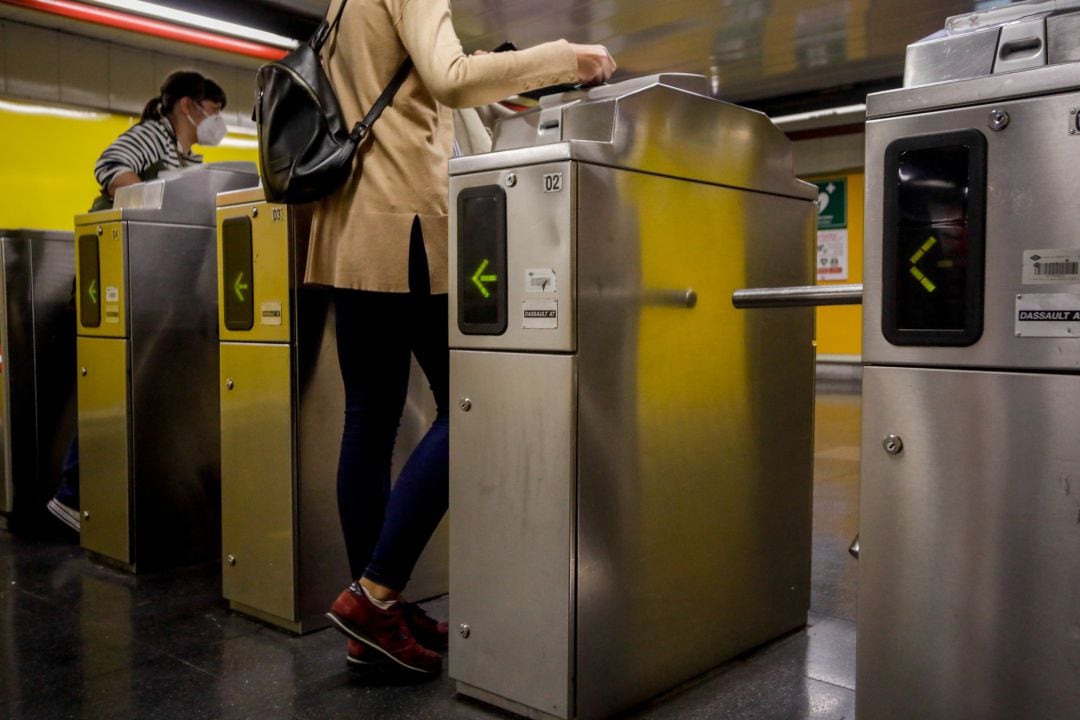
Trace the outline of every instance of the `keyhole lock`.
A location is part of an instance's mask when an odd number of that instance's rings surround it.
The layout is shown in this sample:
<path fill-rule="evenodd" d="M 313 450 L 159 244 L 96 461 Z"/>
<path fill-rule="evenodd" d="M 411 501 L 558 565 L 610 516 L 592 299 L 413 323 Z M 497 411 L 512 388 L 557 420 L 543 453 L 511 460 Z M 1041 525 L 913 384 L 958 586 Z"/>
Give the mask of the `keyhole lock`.
<path fill-rule="evenodd" d="M 236 558 L 233 554 L 228 554 L 226 558 L 227 562 L 230 566 L 235 566 L 236 564 Z"/>
<path fill-rule="evenodd" d="M 890 434 L 883 439 L 883 447 L 886 452 L 891 455 L 897 455 L 903 451 L 903 441 L 898 435 Z"/>
<path fill-rule="evenodd" d="M 470 637 L 471 633 L 471 628 L 466 624 L 461 624 L 459 627 L 459 633 L 461 637 L 466 639 Z"/>
<path fill-rule="evenodd" d="M 464 412 L 469 412 L 472 407 L 472 400 L 466 397 L 460 399 L 459 404 L 460 409 Z"/>
<path fill-rule="evenodd" d="M 84 376 L 84 377 L 88 375 L 88 371 L 86 367 L 82 366 L 80 370 L 81 375 Z"/>
<path fill-rule="evenodd" d="M 234 380 L 231 378 L 227 378 L 226 382 L 226 386 L 227 390 L 233 390 L 235 385 Z"/>
<path fill-rule="evenodd" d="M 995 109 L 990 112 L 988 119 L 988 127 L 994 131 L 1002 131 L 1010 124 L 1011 118 L 1007 111 L 999 109 Z"/>

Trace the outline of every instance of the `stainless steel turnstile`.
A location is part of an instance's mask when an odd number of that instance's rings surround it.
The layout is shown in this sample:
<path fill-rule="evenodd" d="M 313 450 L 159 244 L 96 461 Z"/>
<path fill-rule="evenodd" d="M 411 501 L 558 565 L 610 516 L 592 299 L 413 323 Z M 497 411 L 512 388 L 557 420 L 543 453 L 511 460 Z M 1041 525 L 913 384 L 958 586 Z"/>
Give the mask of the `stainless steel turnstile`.
<path fill-rule="evenodd" d="M 75 415 L 74 267 L 72 233 L 25 230 L 0 230 L 0 395 L 2 399 L 0 503 L 0 521 L 16 533 L 33 534 L 42 530 L 46 520 L 45 506 L 59 484 L 64 457 L 74 433 Z"/>
<path fill-rule="evenodd" d="M 705 77 L 662 75 L 543 99 L 539 108 L 497 126 L 493 153 L 451 161 L 450 326 L 451 360 L 451 637 L 450 670 L 460 692 L 532 717 L 599 718 L 648 698 L 805 622 L 809 601 L 812 475 L 813 317 L 809 308 L 748 315 L 730 307 L 731 290 L 749 285 L 806 284 L 812 280 L 814 189 L 793 177 L 791 144 L 763 115 L 710 99 Z"/>
<path fill-rule="evenodd" d="M 215 202 L 217 192 L 258 184 L 256 167 L 249 163 L 224 163 L 192 167 L 163 175 L 160 179 L 118 190 L 115 210 L 76 216 L 78 420 L 80 458 L 81 544 L 96 556 L 131 571 L 217 558 L 220 538 L 220 504 Z"/>
<path fill-rule="evenodd" d="M 868 98 L 863 410 L 857 666 L 858 720 L 995 720 L 1076 718 L 1080 709 L 1080 324 L 1080 210 L 1070 182 L 1080 156 L 1079 14 L 1045 14 L 1073 2 L 1009 5 L 994 13 L 950 19 L 946 34 L 909 48 L 908 87 Z M 973 68 L 962 81 L 944 82 L 962 57 Z"/>
<path fill-rule="evenodd" d="M 218 199 L 218 278 L 220 350 L 223 593 L 233 609 L 299 634 L 326 626 L 325 613 L 339 592 L 351 581 L 337 509 L 336 479 L 344 409 L 343 387 L 337 359 L 333 307 L 328 289 L 302 285 L 307 256 L 310 209 L 266 203 L 261 188 L 219 194 Z M 394 476 L 434 419 L 434 403 L 416 363 L 395 447 Z M 444 522 L 414 570 L 408 597 L 419 600 L 447 592 L 447 532 Z"/>

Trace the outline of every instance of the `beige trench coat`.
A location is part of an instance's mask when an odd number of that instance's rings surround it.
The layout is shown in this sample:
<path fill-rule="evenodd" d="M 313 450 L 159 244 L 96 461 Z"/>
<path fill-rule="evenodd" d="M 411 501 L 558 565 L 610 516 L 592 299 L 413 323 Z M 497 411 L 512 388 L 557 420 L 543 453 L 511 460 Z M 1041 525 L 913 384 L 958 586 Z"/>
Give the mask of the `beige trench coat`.
<path fill-rule="evenodd" d="M 362 118 L 407 55 L 416 65 L 390 106 L 379 119 L 357 158 L 358 167 L 343 187 L 316 205 L 306 276 L 306 282 L 371 291 L 408 292 L 409 237 L 414 218 L 419 218 L 423 232 L 433 294 L 447 292 L 447 253 L 448 161 L 452 148 L 454 128 L 450 108 L 483 105 L 529 89 L 577 80 L 576 54 L 566 41 L 556 41 L 513 53 L 466 56 L 452 25 L 448 0 L 349 0 L 339 28 L 323 50 L 326 68 L 350 125 Z M 342 0 L 332 0 L 328 14 L 332 19 Z"/>

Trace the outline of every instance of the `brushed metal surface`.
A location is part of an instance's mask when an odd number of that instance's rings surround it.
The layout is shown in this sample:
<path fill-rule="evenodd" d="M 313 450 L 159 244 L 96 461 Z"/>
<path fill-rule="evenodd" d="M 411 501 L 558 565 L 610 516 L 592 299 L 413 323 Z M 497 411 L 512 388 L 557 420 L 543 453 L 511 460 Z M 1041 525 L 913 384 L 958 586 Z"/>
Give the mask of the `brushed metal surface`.
<path fill-rule="evenodd" d="M 507 331 L 501 335 L 466 335 L 458 328 L 458 232 L 455 207 L 450 224 L 449 265 L 449 343 L 451 348 L 490 348 L 573 352 L 577 343 L 575 300 L 576 266 L 574 235 L 576 212 L 576 164 L 568 162 L 538 164 L 514 169 L 518 182 L 512 187 L 505 187 L 505 171 L 492 171 L 451 178 L 450 189 L 451 205 L 456 205 L 457 194 L 470 187 L 497 185 L 504 186 L 508 221 L 507 240 Z M 523 328 L 523 304 L 536 296 L 558 300 L 558 327 L 552 330 Z M 558 292 L 540 294 L 528 292 L 527 271 L 534 268 L 554 270 Z M 543 177 L 553 173 L 562 174 L 562 191 L 545 193 Z"/>
<path fill-rule="evenodd" d="M 1080 89 L 1080 75 L 1075 66 L 1065 63 L 1012 73 L 939 83 L 918 87 L 875 93 L 867 96 L 867 120 L 879 119 L 890 116 L 949 109 L 979 104 L 993 100 L 1016 100 L 1054 93 L 1062 93 Z"/>
<path fill-rule="evenodd" d="M 1080 503 L 1080 451 L 1076 443 L 1080 386 L 1075 375 L 956 371 L 922 368 L 868 367 L 864 369 L 857 664 L 857 714 L 861 720 L 1055 719 L 1075 717 L 1080 703 Z M 903 437 L 904 451 L 891 457 L 880 446 L 888 433 Z"/>
<path fill-rule="evenodd" d="M 449 676 L 460 682 L 560 718 L 573 718 L 572 680 L 574 571 L 575 441 L 577 406 L 575 379 L 577 362 L 573 356 L 451 350 L 451 398 L 470 397 L 472 410 L 452 409 L 450 500 L 451 631 Z M 462 623 L 471 626 L 467 639 L 455 631 Z"/>
<path fill-rule="evenodd" d="M 131 414 L 129 388 L 129 341 L 125 339 L 78 337 L 77 342 L 78 362 L 88 373 L 78 375 L 78 427 L 80 458 L 80 508 L 84 513 L 81 525 L 80 540 L 82 547 L 128 566 L 135 562 L 132 532 Z"/>
<path fill-rule="evenodd" d="M 1076 227 L 1080 227 L 1080 206 L 1072 200 L 1070 177 L 1074 176 L 1076 152 L 1080 152 L 1080 137 L 1068 133 L 1070 110 L 1080 106 L 1080 92 L 1073 91 L 1003 102 L 991 96 L 970 107 L 908 116 L 873 120 L 867 123 L 864 283 L 863 360 L 868 364 L 931 365 L 935 366 L 1065 370 L 1080 368 L 1080 339 L 1015 337 L 1016 296 L 1025 292 L 1058 293 L 1080 298 L 1080 284 L 1023 285 L 1022 258 L 1024 250 L 1062 249 L 1077 251 Z M 888 344 L 882 332 L 882 259 L 885 148 L 896 138 L 975 127 L 984 133 L 988 145 L 986 235 L 987 248 L 984 329 L 981 339 L 970 348 L 944 347 L 899 347 Z M 1001 133 L 986 130 L 987 114 L 996 107 L 1009 112 L 1011 124 Z M 1042 74 L 1044 68 L 1011 74 L 1014 79 Z M 982 79 L 955 85 L 982 84 Z"/>
<path fill-rule="evenodd" d="M 75 430 L 75 353 L 73 289 L 74 247 L 71 233 L 0 229 L 0 395 L 3 403 L 3 415 L 0 419 L 3 476 L 0 480 L 0 512 L 9 513 L 10 529 L 18 534 L 34 534 L 52 522 L 43 508 L 58 486 L 66 447 Z"/>
<path fill-rule="evenodd" d="M 222 556 L 232 555 L 236 564 L 222 563 L 223 597 L 247 605 L 292 622 L 297 622 L 297 581 L 294 470 L 294 432 L 291 405 L 292 398 L 291 349 L 288 344 L 221 343 L 221 385 Z M 226 386 L 226 379 L 234 381 L 231 389 Z"/>
<path fill-rule="evenodd" d="M 140 569 L 216 559 L 220 549 L 220 417 L 218 386 L 216 235 L 212 215 L 203 226 L 126 222 L 130 326 L 133 488 L 134 492 L 135 555 Z"/>
<path fill-rule="evenodd" d="M 992 73 L 1001 28 L 990 27 L 978 31 L 950 37 L 932 37 L 909 45 L 906 54 L 903 87 L 907 88 L 935 83 L 988 76 Z"/>
<path fill-rule="evenodd" d="M 571 141 L 570 158 L 608 166 L 796 197 L 816 198 L 815 188 L 793 177 L 794 158 L 791 144 L 764 114 L 709 98 L 690 89 L 695 79 L 705 86 L 705 78 L 682 75 L 658 75 L 542 99 L 540 107 L 499 121 L 492 140 L 495 152 L 451 161 L 451 173 L 477 172 L 498 167 L 495 163 L 505 162 L 504 152 Z M 716 162 L 717 147 L 723 147 L 724 162 Z"/>
<path fill-rule="evenodd" d="M 812 477 L 813 311 L 807 308 L 739 312 L 729 302 L 733 290 L 753 285 L 809 284 L 813 278 L 812 202 L 582 164 L 578 171 L 578 262 L 579 392 L 577 522 L 576 717 L 600 718 L 649 698 L 771 638 L 805 624 L 809 600 Z M 693 308 L 642 303 L 651 292 L 675 287 L 694 287 L 699 299 Z"/>
<path fill-rule="evenodd" d="M 292 334 L 293 321 L 291 315 L 293 308 L 291 297 L 296 280 L 291 269 L 294 258 L 289 240 L 290 230 L 297 227 L 306 237 L 310 224 L 310 209 L 265 203 L 260 189 L 234 192 L 234 196 L 257 195 L 259 199 L 219 208 L 217 215 L 217 231 L 220 239 L 223 222 L 231 218 L 247 217 L 252 225 L 252 259 L 253 277 L 248 279 L 253 298 L 254 326 L 250 330 L 238 331 L 229 329 L 225 323 L 225 294 L 232 291 L 233 278 L 225 279 L 222 267 L 223 259 L 219 240 L 217 261 L 218 283 L 218 321 L 219 335 L 222 341 L 265 342 L 288 342 Z M 263 316 L 263 311 L 275 308 L 281 313 L 276 318 Z"/>
<path fill-rule="evenodd" d="M 87 327 L 82 324 L 81 293 L 76 292 L 76 305 L 78 313 L 77 333 L 81 336 L 124 338 L 129 336 L 127 268 L 127 246 L 124 234 L 125 226 L 112 211 L 104 213 L 96 213 L 77 217 L 75 236 L 76 248 L 84 236 L 97 236 L 99 246 L 99 260 L 101 323 L 96 327 Z M 76 287 L 80 287 L 80 269 L 76 261 L 75 273 Z M 108 298 L 114 292 L 116 300 L 111 302 Z"/>

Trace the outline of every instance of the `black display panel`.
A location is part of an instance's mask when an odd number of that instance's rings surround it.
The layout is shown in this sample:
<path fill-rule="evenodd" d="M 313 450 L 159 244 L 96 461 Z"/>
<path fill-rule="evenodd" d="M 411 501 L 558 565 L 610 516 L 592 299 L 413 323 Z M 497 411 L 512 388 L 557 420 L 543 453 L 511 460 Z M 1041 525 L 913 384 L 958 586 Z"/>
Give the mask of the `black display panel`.
<path fill-rule="evenodd" d="M 83 327 L 92 328 L 101 327 L 101 306 L 102 294 L 100 283 L 99 241 L 97 235 L 88 234 L 78 237 L 78 255 L 80 286 L 80 322 Z"/>
<path fill-rule="evenodd" d="M 463 190 L 457 197 L 458 309 L 458 327 L 463 334 L 501 335 L 507 329 L 506 250 L 506 197 L 502 186 L 490 185 Z"/>
<path fill-rule="evenodd" d="M 977 130 L 965 130 L 900 139 L 890 144 L 886 151 L 883 244 L 882 330 L 886 339 L 894 345 L 967 346 L 977 342 L 983 331 L 986 191 L 986 138 Z"/>
<path fill-rule="evenodd" d="M 228 330 L 239 331 L 250 330 L 254 323 L 254 290 L 252 236 L 252 226 L 249 217 L 235 217 L 224 220 L 222 226 L 222 254 L 224 307 L 225 325 Z"/>

